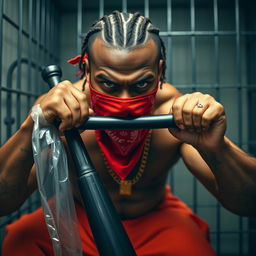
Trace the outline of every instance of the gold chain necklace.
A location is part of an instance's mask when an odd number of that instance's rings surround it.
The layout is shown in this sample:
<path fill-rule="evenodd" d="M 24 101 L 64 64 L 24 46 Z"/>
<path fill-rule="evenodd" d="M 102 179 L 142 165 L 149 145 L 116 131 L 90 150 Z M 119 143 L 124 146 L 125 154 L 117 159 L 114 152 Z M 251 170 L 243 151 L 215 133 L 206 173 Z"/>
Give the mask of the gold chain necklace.
<path fill-rule="evenodd" d="M 104 162 L 107 168 L 109 173 L 114 180 L 119 184 L 119 194 L 122 195 L 126 195 L 130 196 L 132 193 L 132 185 L 136 184 L 139 180 L 143 174 L 145 169 L 148 157 L 150 145 L 151 134 L 152 130 L 150 130 L 146 140 L 145 143 L 143 152 L 139 169 L 135 177 L 130 180 L 122 180 L 110 167 L 107 161 L 103 152 L 101 150 L 101 152 L 103 156 Z"/>

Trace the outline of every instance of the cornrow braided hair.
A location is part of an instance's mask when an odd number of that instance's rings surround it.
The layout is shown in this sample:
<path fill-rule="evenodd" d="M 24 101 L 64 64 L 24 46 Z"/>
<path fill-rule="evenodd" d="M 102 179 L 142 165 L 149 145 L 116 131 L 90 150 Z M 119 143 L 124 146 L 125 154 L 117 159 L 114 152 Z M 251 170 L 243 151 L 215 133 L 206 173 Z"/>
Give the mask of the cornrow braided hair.
<path fill-rule="evenodd" d="M 81 77 L 84 77 L 86 69 L 85 65 L 83 62 L 83 58 L 85 54 L 89 54 L 89 46 L 90 38 L 98 32 L 102 32 L 101 35 L 103 40 L 114 47 L 122 49 L 134 48 L 147 42 L 149 33 L 156 36 L 160 42 L 160 57 L 163 61 L 163 71 L 160 80 L 162 83 L 166 80 L 165 76 L 166 66 L 166 49 L 163 41 L 159 35 L 159 29 L 153 26 L 149 18 L 144 17 L 138 12 L 133 14 L 129 13 L 123 13 L 118 11 L 114 11 L 109 15 L 105 15 L 99 20 L 93 23 L 88 32 L 84 38 L 82 46 L 81 59 L 79 64 L 79 68 L 83 71 Z M 86 84 L 86 80 L 84 84 Z"/>

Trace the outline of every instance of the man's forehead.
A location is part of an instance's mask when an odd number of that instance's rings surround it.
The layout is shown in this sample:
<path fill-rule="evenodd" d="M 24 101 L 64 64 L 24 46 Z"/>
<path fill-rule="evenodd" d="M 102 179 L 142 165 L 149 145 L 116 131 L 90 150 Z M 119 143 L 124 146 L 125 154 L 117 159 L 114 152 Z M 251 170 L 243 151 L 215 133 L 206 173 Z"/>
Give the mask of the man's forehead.
<path fill-rule="evenodd" d="M 121 49 L 113 46 L 104 42 L 104 40 L 97 36 L 91 45 L 89 54 L 90 58 L 90 62 L 91 62 L 98 67 L 106 66 L 107 68 L 122 69 L 141 68 L 149 66 L 153 66 L 157 63 L 159 58 L 157 45 L 153 39 L 150 39 L 143 45 L 129 49 Z"/>

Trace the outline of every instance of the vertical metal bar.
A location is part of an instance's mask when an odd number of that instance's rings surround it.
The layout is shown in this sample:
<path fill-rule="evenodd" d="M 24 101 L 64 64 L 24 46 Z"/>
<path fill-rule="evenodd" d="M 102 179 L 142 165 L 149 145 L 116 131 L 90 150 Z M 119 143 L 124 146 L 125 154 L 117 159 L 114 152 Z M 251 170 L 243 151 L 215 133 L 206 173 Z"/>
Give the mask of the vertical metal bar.
<path fill-rule="evenodd" d="M 56 50 L 57 55 L 56 58 L 57 64 L 59 62 L 59 58 L 57 58 L 58 55 L 59 57 L 60 51 L 59 53 L 59 47 L 58 46 L 60 41 L 58 36 L 58 38 L 55 37 L 56 44 L 55 45 L 55 46 L 58 50 L 57 52 Z M 60 25 L 60 18 L 59 14 L 57 13 L 59 15 L 55 15 L 57 16 L 56 28 L 56 31 L 59 31 Z"/>
<path fill-rule="evenodd" d="M 48 33 L 50 40 L 48 40 L 49 42 L 48 51 L 49 49 L 49 59 L 51 60 L 53 56 L 54 52 L 53 54 L 52 47 L 54 39 L 53 35 L 52 18 L 54 14 L 53 12 L 54 10 L 54 6 L 52 2 L 53 1 L 49 1 L 49 9 L 48 13 L 49 12 L 48 16 L 49 18 L 48 17 L 49 23 L 49 29 Z"/>
<path fill-rule="evenodd" d="M 145 17 L 149 17 L 149 0 L 144 0 L 144 15 Z"/>
<path fill-rule="evenodd" d="M 242 120 L 242 108 L 243 104 L 242 99 L 242 95 L 241 74 L 241 54 L 240 29 L 240 21 L 239 0 L 235 0 L 235 12 L 236 32 L 236 76 L 237 83 L 236 81 L 237 87 L 237 95 L 238 105 L 237 103 L 238 109 L 238 144 L 240 148 L 242 145 L 242 135 L 243 131 Z M 239 217 L 239 255 L 243 255 L 243 221 L 242 217 Z"/>
<path fill-rule="evenodd" d="M 55 32 L 55 8 L 56 8 L 54 3 L 50 2 L 52 3 L 52 7 L 51 22 L 51 35 L 52 41 L 51 39 L 52 43 L 51 45 L 52 59 L 54 62 L 55 58 L 54 60 L 55 56 L 55 39 L 56 41 Z"/>
<path fill-rule="evenodd" d="M 48 0 L 48 26 L 47 33 L 48 37 L 47 35 L 48 49 L 48 57 L 49 61 L 51 61 L 52 55 L 51 49 L 52 41 L 54 40 L 51 32 L 52 32 L 51 20 L 52 18 L 53 4 L 51 0 Z"/>
<path fill-rule="evenodd" d="M 59 54 L 58 48 L 57 45 L 58 47 L 58 42 L 59 38 L 54 35 L 57 35 L 58 33 L 58 25 L 59 21 L 58 12 L 56 7 L 54 7 L 55 13 L 54 11 L 53 24 L 54 22 L 53 29 L 53 36 L 54 38 L 53 51 L 55 55 L 54 58 L 54 59 L 57 63 L 58 60 L 56 56 L 57 55 Z"/>
<path fill-rule="evenodd" d="M 57 54 L 56 59 L 57 63 L 59 62 L 59 58 L 57 58 L 58 55 L 59 57 L 60 52 L 59 52 L 59 47 L 58 47 L 60 42 L 59 37 L 57 38 L 55 37 L 56 44 L 55 45 L 55 46 L 58 50 L 58 51 L 56 51 Z M 56 15 L 57 17 L 56 27 L 56 31 L 59 31 L 60 25 L 60 15 L 58 13 L 59 12 L 55 12 L 55 14 L 57 13 L 58 15 Z"/>
<path fill-rule="evenodd" d="M 192 91 L 196 91 L 196 85 L 197 81 L 196 76 L 196 39 L 194 34 L 192 33 L 195 32 L 195 0 L 190 0 L 190 19 L 192 36 L 191 37 L 191 42 L 192 60 Z M 197 185 L 197 181 L 195 177 L 193 177 L 193 210 L 196 214 L 197 213 L 198 197 L 197 195 L 198 191 Z"/>
<path fill-rule="evenodd" d="M 46 0 L 42 0 L 41 13 L 42 13 L 41 20 L 41 43 L 42 53 L 43 57 L 42 55 L 43 64 L 47 63 L 46 62 L 45 45 L 46 39 L 46 35 L 45 37 L 46 33 L 45 31 L 46 23 Z"/>
<path fill-rule="evenodd" d="M 0 39 L 1 37 L 0 44 L 0 85 L 1 87 L 2 85 L 2 64 L 3 46 L 3 0 L 0 0 Z M 2 122 L 2 91 L 0 86 L 0 105 L 1 106 L 0 113 L 0 122 Z M 0 145 L 2 145 L 2 127 L 0 124 Z"/>
<path fill-rule="evenodd" d="M 32 76 L 32 62 L 32 49 L 33 45 L 32 42 L 33 24 L 33 1 L 31 0 L 29 0 L 29 6 L 28 10 L 29 12 L 28 14 L 29 18 L 29 22 L 28 27 L 29 25 L 28 32 L 28 65 L 27 90 L 29 92 L 31 92 Z M 32 212 L 32 198 L 31 195 L 28 199 L 28 201 L 27 208 L 28 212 Z M 31 98 L 28 94 L 27 99 L 27 113 L 32 103 L 31 101 Z"/>
<path fill-rule="evenodd" d="M 171 81 L 172 75 L 172 63 L 173 65 L 172 58 L 172 37 L 169 35 L 167 39 L 167 44 L 168 56 L 167 58 L 169 66 L 167 76 L 168 81 L 172 82 Z M 167 30 L 168 32 L 172 32 L 172 0 L 167 0 Z"/>
<path fill-rule="evenodd" d="M 50 53 L 51 55 L 50 48 L 50 41 L 52 41 L 48 39 L 51 39 L 50 30 L 50 10 L 51 12 L 50 4 L 50 0 L 47 0 L 46 3 L 46 29 L 45 27 L 46 34 L 45 38 L 47 54 L 47 63 L 49 63 L 50 59 Z M 48 36 L 49 34 L 49 38 Z"/>
<path fill-rule="evenodd" d="M 48 0 L 43 0 L 45 1 L 44 3 L 44 7 L 45 11 L 44 16 L 45 22 L 43 30 L 44 32 L 44 39 L 43 43 L 44 51 L 45 59 L 45 63 L 48 63 L 48 56 L 47 52 L 48 48 L 48 40 L 46 40 L 47 35 L 48 19 Z"/>
<path fill-rule="evenodd" d="M 248 109 L 247 119 L 249 123 L 248 126 L 248 140 L 247 142 L 249 146 L 249 153 L 256 157 L 256 143 L 255 145 L 256 137 L 256 132 L 255 134 L 256 126 L 255 115 L 256 103 L 255 98 L 256 100 L 256 92 L 255 88 L 256 80 L 256 69 L 255 65 L 256 55 L 256 37 L 248 35 L 246 39 L 246 47 L 247 45 L 246 54 L 247 76 L 247 111 Z M 249 218 L 247 228 L 249 232 L 248 245 L 248 255 L 256 255 L 256 247 L 255 243 L 256 239 L 256 218 Z M 246 23 L 246 30 L 248 30 L 248 25 L 252 26 L 255 33 L 256 29 L 256 21 L 254 17 L 254 13 L 256 8 L 256 3 L 255 0 L 253 5 L 247 3 L 246 7 L 243 11 L 243 14 L 247 14 L 245 19 Z"/>
<path fill-rule="evenodd" d="M 11 136 L 12 132 L 12 125 L 14 121 L 14 118 L 12 116 L 12 94 L 9 90 L 7 93 L 6 104 L 6 115 L 4 120 L 6 127 L 6 139 L 7 139 Z M 8 89 L 12 88 L 12 84 L 8 83 L 8 78 L 7 81 L 7 87 Z"/>
<path fill-rule="evenodd" d="M 77 0 L 77 53 L 79 54 L 81 50 L 81 43 L 82 27 L 82 0 Z"/>
<path fill-rule="evenodd" d="M 167 60 L 166 60 L 169 65 L 168 64 L 167 75 L 167 79 L 171 84 L 172 72 L 172 64 L 173 66 L 172 57 L 172 37 L 169 35 L 167 39 Z M 170 32 L 172 31 L 172 0 L 167 0 L 167 31 Z M 174 187 L 175 182 L 174 181 L 175 177 L 174 173 L 175 169 L 175 167 L 173 167 L 170 173 L 170 180 L 169 182 L 173 192 L 175 191 L 175 185 Z"/>
<path fill-rule="evenodd" d="M 44 64 L 43 43 L 43 27 L 42 25 L 44 17 L 43 18 L 44 1 L 45 0 L 39 0 L 39 18 L 40 16 L 39 25 L 38 43 L 38 47 L 39 53 L 38 58 L 41 62 L 41 64 Z M 37 86 L 37 91 L 40 95 L 41 92 L 41 90 L 40 86 Z M 39 85 L 41 80 L 39 76 L 38 79 L 38 85 Z"/>
<path fill-rule="evenodd" d="M 12 132 L 12 125 L 14 121 L 14 118 L 12 116 L 12 93 L 8 91 L 7 93 L 6 106 L 6 115 L 5 119 L 6 129 L 6 137 L 9 138 L 11 136 Z M 7 87 L 10 89 L 12 87 L 12 83 L 10 84 L 7 78 Z"/>
<path fill-rule="evenodd" d="M 100 18 L 104 16 L 104 0 L 99 0 L 99 18 Z"/>
<path fill-rule="evenodd" d="M 21 66 L 22 48 L 22 38 L 23 20 L 23 0 L 19 0 L 19 12 L 18 17 L 19 21 L 18 22 L 19 26 L 18 33 L 18 40 L 17 45 L 18 43 L 17 50 L 18 63 L 17 70 L 17 88 L 18 90 L 21 89 Z M 21 96 L 18 92 L 17 95 L 17 101 L 16 123 L 16 129 L 18 129 L 20 125 L 21 119 Z"/>
<path fill-rule="evenodd" d="M 219 38 L 218 31 L 219 27 L 218 22 L 218 0 L 214 0 L 213 4 L 214 16 L 214 33 L 215 31 L 214 40 L 214 48 L 215 76 L 215 84 L 216 94 L 216 98 L 219 102 L 220 96 L 220 89 L 219 85 L 220 83 L 219 56 Z M 216 251 L 218 256 L 220 254 L 221 244 L 220 234 L 221 224 L 221 220 L 220 216 L 221 214 L 221 210 L 219 202 L 217 200 L 216 205 Z"/>
<path fill-rule="evenodd" d="M 215 31 L 214 40 L 214 47 L 215 67 L 215 83 L 216 95 L 217 99 L 220 99 L 220 86 L 219 88 L 220 81 L 220 77 L 219 60 L 219 36 L 218 31 L 219 27 L 218 22 L 218 0 L 214 0 L 214 7 L 213 5 L 214 13 L 214 33 Z"/>
<path fill-rule="evenodd" d="M 127 13 L 127 0 L 122 0 L 122 12 Z"/>
<path fill-rule="evenodd" d="M 196 39 L 194 34 L 192 33 L 195 32 L 195 0 L 190 0 L 190 11 L 191 33 L 192 31 L 191 41 L 192 59 L 192 88 L 194 92 L 196 89 L 197 78 L 196 77 Z"/>
<path fill-rule="evenodd" d="M 41 0 L 37 0 L 39 1 L 36 1 L 36 34 L 37 47 L 36 48 L 36 58 L 41 61 L 40 55 L 40 46 L 41 36 L 40 38 L 41 30 L 41 11 Z M 38 85 L 42 84 L 41 83 L 41 77 L 39 75 L 39 71 L 37 74 L 36 84 L 37 84 L 35 92 L 37 94 L 39 94 L 40 90 Z"/>
<path fill-rule="evenodd" d="M 27 80 L 28 78 L 27 85 L 27 89 L 30 93 L 31 91 L 32 71 L 31 67 L 32 53 L 32 49 L 33 45 L 32 42 L 33 24 L 33 1 L 31 0 L 29 0 L 29 15 L 28 13 L 29 19 L 29 23 L 28 40 L 28 75 Z M 31 105 L 31 98 L 28 94 L 27 99 L 27 109 L 28 111 Z"/>
<path fill-rule="evenodd" d="M 19 27 L 18 31 L 17 48 L 17 57 L 18 61 L 17 70 L 17 79 L 16 81 L 17 85 L 17 89 L 20 90 L 21 88 L 21 67 L 22 47 L 22 39 L 23 19 L 23 0 L 19 0 L 18 15 L 18 23 Z M 17 92 L 16 99 L 16 131 L 19 127 L 21 122 L 21 97 L 20 93 Z M 20 217 L 22 213 L 20 208 L 17 212 L 17 216 Z"/>
<path fill-rule="evenodd" d="M 52 58 L 54 61 L 55 51 L 54 47 L 55 43 L 55 35 L 54 30 L 55 24 L 54 20 L 55 14 L 55 4 L 51 2 L 52 4 L 51 22 L 51 35 L 52 41 L 51 39 L 52 44 L 51 45 Z"/>

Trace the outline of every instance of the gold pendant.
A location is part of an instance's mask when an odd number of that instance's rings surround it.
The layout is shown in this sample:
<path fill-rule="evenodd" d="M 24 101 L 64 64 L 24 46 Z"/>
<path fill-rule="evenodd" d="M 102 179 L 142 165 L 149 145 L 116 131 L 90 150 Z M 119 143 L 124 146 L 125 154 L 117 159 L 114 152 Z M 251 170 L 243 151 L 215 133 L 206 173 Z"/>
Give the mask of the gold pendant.
<path fill-rule="evenodd" d="M 125 180 L 121 180 L 120 183 L 120 189 L 119 191 L 120 195 L 126 195 L 130 196 L 132 192 L 132 185 L 130 181 Z"/>

